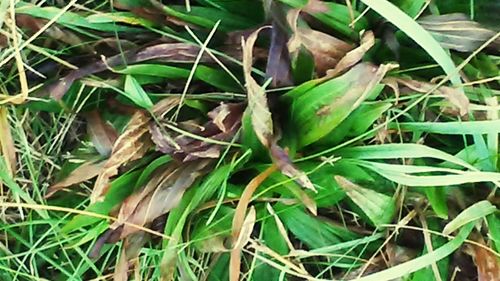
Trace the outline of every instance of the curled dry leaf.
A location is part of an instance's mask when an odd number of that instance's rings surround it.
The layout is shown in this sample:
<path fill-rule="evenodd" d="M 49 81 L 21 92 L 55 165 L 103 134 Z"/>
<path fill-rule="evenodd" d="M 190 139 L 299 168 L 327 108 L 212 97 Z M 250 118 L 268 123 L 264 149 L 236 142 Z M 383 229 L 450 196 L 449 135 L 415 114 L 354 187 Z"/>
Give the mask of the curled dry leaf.
<path fill-rule="evenodd" d="M 455 88 L 445 86 L 441 86 L 434 92 L 437 94 L 443 95 L 447 100 L 459 110 L 459 114 L 462 116 L 468 113 L 470 103 L 468 97 L 461 91 Z M 431 83 L 409 79 L 391 77 L 386 79 L 382 82 L 391 86 L 391 88 L 395 90 L 395 93 L 399 96 L 400 91 L 397 87 L 398 83 L 414 91 L 421 93 L 426 93 L 435 88 L 437 86 Z"/>
<path fill-rule="evenodd" d="M 374 45 L 375 39 L 374 35 L 372 31 L 368 31 L 363 34 L 360 44 L 360 46 L 352 50 L 345 54 L 336 65 L 334 69 L 327 71 L 327 77 L 335 77 L 342 73 L 360 61 L 368 50 Z"/>
<path fill-rule="evenodd" d="M 10 126 L 8 120 L 8 109 L 4 106 L 0 106 L 0 135 L 1 155 L 3 155 L 9 173 L 12 177 L 16 172 L 16 153 L 13 139 L 11 133 Z"/>
<path fill-rule="evenodd" d="M 81 165 L 70 173 L 69 175 L 62 180 L 50 186 L 47 191 L 45 198 L 49 198 L 58 191 L 62 189 L 91 179 L 97 176 L 102 170 L 106 161 L 102 161 L 98 162 L 94 161 L 88 161 Z"/>
<path fill-rule="evenodd" d="M 253 78 L 251 74 L 252 72 L 252 57 L 253 47 L 259 33 L 263 28 L 260 28 L 250 35 L 247 40 L 242 42 L 243 48 L 243 67 L 246 85 L 248 100 L 248 105 L 247 109 L 250 113 L 252 125 L 259 140 L 265 147 L 269 147 L 273 136 L 273 124 L 270 110 L 268 106 L 266 94 L 264 88 L 259 85 Z"/>
<path fill-rule="evenodd" d="M 109 156 L 112 150 L 114 144 L 118 136 L 118 134 L 114 128 L 111 125 L 101 118 L 99 112 L 94 110 L 86 114 L 85 115 L 87 123 L 87 131 L 89 135 L 91 140 L 99 154 L 103 156 Z"/>
<path fill-rule="evenodd" d="M 204 158 L 219 158 L 223 145 L 216 142 L 225 141 L 229 141 L 234 138 L 241 125 L 241 120 L 244 108 L 244 104 L 240 103 L 235 103 L 229 104 L 223 103 L 208 113 L 208 116 L 211 120 L 200 126 L 193 120 L 176 124 L 182 129 L 190 134 L 180 133 L 171 129 L 175 126 L 167 122 L 162 124 L 151 122 L 149 128 L 153 142 L 155 143 L 157 150 L 170 155 L 179 161 L 186 162 Z M 197 137 L 193 139 L 194 134 Z"/>
<path fill-rule="evenodd" d="M 354 46 L 325 33 L 307 28 L 298 27 L 297 23 L 300 12 L 300 10 L 292 10 L 288 13 L 287 18 L 288 22 L 292 29 L 293 33 L 292 38 L 289 40 L 288 45 L 289 52 L 293 54 L 298 52 L 300 46 L 303 46 L 310 51 L 314 58 L 315 65 L 317 74 L 323 76 L 326 72 L 326 71 L 335 67 L 339 62 L 349 51 L 353 50 Z"/>
<path fill-rule="evenodd" d="M 281 172 L 285 175 L 291 178 L 294 178 L 297 183 L 302 186 L 315 192 L 317 192 L 314 186 L 305 173 L 294 166 L 288 155 L 287 151 L 282 148 L 275 143 L 273 143 L 270 148 L 270 152 L 273 160 L 276 165 Z"/>
<path fill-rule="evenodd" d="M 137 111 L 132 117 L 126 127 L 125 131 L 118 138 L 115 143 L 110 157 L 106 162 L 96 181 L 94 188 L 90 197 L 92 203 L 101 199 L 105 194 L 109 186 L 109 182 L 110 178 L 118 174 L 118 168 L 128 162 L 141 158 L 149 150 L 152 145 L 151 138 L 148 127 L 151 118 L 149 114 L 143 111 Z M 179 100 L 176 98 L 167 98 L 159 102 L 154 106 L 153 111 L 158 114 L 167 112 L 178 104 Z"/>
<path fill-rule="evenodd" d="M 486 28 L 474 21 L 470 20 L 468 15 L 457 13 L 451 13 L 453 14 L 437 15 L 430 15 L 419 19 L 418 22 L 423 28 L 430 32 L 443 47 L 462 52 L 473 52 L 485 42 L 494 36 L 497 32 Z M 500 39 L 496 39 L 489 47 L 497 52 L 500 47 Z"/>

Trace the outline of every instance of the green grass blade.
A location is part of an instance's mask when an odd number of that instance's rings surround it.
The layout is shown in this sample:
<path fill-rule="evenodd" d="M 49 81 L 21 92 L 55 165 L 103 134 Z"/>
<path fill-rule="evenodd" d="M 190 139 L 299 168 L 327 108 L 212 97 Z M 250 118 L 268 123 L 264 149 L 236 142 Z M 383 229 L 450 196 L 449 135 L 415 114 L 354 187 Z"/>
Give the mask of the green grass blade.
<path fill-rule="evenodd" d="M 385 0 L 363 0 L 361 1 L 405 33 L 425 50 L 441 67 L 449 77 L 453 85 L 458 86 L 461 84 L 461 80 L 454 63 L 451 59 L 449 55 L 433 37 L 413 19 L 398 8 L 393 4 Z"/>

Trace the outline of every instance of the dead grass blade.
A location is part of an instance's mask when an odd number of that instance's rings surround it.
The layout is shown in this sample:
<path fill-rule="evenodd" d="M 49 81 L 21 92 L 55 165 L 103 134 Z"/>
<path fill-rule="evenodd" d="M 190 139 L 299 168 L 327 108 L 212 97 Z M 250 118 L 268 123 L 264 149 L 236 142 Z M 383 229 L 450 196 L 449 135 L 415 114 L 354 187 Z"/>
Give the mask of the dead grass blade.
<path fill-rule="evenodd" d="M 16 163 L 17 163 L 15 147 L 10 128 L 8 118 L 8 109 L 4 106 L 0 106 L 0 137 L 1 153 L 4 157 L 8 171 L 9 175 L 12 176 L 16 174 Z"/>
<path fill-rule="evenodd" d="M 229 273 L 230 281 L 235 281 L 239 280 L 241 260 L 240 258 L 241 254 L 241 248 L 236 248 L 236 242 L 239 238 L 242 232 L 242 229 L 244 224 L 245 214 L 253 194 L 260 184 L 276 170 L 276 166 L 272 165 L 254 178 L 249 183 L 245 188 L 241 196 L 235 211 L 232 224 L 232 234 L 233 248 L 231 252 Z"/>
<path fill-rule="evenodd" d="M 67 177 L 60 181 L 50 186 L 47 191 L 45 198 L 49 198 L 55 194 L 58 191 L 62 189 L 91 179 L 95 177 L 100 173 L 106 162 L 104 161 L 98 162 L 92 161 L 88 161 L 83 164 L 70 173 Z"/>

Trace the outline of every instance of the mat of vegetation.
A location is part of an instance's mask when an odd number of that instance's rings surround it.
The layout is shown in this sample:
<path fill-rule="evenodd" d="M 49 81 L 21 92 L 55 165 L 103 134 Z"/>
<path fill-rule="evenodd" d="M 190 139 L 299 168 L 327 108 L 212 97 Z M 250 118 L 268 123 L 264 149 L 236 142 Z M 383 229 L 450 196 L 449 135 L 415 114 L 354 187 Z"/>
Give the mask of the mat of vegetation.
<path fill-rule="evenodd" d="M 492 281 L 500 279 L 499 148 L 500 118 L 500 1 L 481 0 L 363 0 L 331 1 L 309 0 L 108 0 L 86 1 L 36 0 L 2 0 L 0 10 L 0 280 L 352 280 L 469 280 Z"/>

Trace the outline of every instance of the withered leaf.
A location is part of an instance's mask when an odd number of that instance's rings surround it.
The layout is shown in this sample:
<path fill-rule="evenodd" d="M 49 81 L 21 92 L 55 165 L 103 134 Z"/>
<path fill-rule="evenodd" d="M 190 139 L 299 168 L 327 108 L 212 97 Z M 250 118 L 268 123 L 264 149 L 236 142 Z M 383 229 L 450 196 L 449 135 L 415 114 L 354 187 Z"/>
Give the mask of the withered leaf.
<path fill-rule="evenodd" d="M 470 103 L 468 97 L 461 91 L 455 88 L 444 86 L 440 86 L 435 92 L 435 93 L 443 95 L 448 101 L 458 109 L 461 116 L 462 116 L 468 113 Z M 401 78 L 395 78 L 391 77 L 384 80 L 384 83 L 391 85 L 391 88 L 396 89 L 395 92 L 399 96 L 399 90 L 397 87 L 398 83 L 414 91 L 421 93 L 426 93 L 435 88 L 436 85 L 431 83 L 409 79 Z"/>
<path fill-rule="evenodd" d="M 129 276 L 129 269 L 131 265 L 132 260 L 138 257 L 141 249 L 146 243 L 150 238 L 150 234 L 143 232 L 138 232 L 126 237 L 123 243 L 121 253 L 117 265 L 114 270 L 113 279 L 115 281 L 127 281 Z M 135 263 L 135 266 L 138 266 L 138 263 Z"/>
<path fill-rule="evenodd" d="M 271 34 L 271 44 L 269 50 L 269 52 L 266 69 L 266 77 L 272 78 L 271 87 L 279 87 L 290 86 L 292 83 L 290 65 L 290 59 L 288 50 L 286 44 L 287 41 L 286 34 L 279 25 L 274 20 L 273 22 Z"/>
<path fill-rule="evenodd" d="M 87 131 L 89 135 L 91 140 L 99 154 L 105 156 L 109 156 L 112 150 L 113 146 L 115 142 L 118 137 L 118 134 L 114 128 L 108 123 L 102 119 L 98 111 L 94 110 L 85 114 L 86 119 L 87 123 Z"/>
<path fill-rule="evenodd" d="M 476 264 L 478 276 L 478 281 L 493 281 L 497 280 L 500 275 L 500 263 L 496 255 L 484 248 L 488 246 L 481 244 L 483 247 L 478 245 L 471 245 L 475 264 Z"/>
<path fill-rule="evenodd" d="M 291 178 L 294 178 L 297 183 L 302 186 L 315 192 L 317 192 L 314 186 L 305 173 L 294 166 L 288 155 L 287 151 L 285 150 L 275 143 L 273 143 L 270 148 L 270 151 L 273 161 L 281 172 L 285 175 Z"/>
<path fill-rule="evenodd" d="M 142 226 L 150 223 L 156 218 L 166 213 L 178 205 L 186 189 L 192 185 L 194 181 L 207 172 L 207 168 L 212 161 L 210 160 L 202 160 L 183 164 L 173 163 L 160 173 L 156 173 L 152 180 L 145 185 L 142 189 L 128 197 L 122 204 L 118 216 L 118 220 L 111 225 L 111 229 L 116 229 L 119 234 L 114 235 L 115 239 L 122 239 L 140 230 L 127 224 L 123 225 L 125 221 L 129 223 Z"/>
<path fill-rule="evenodd" d="M 486 28 L 474 21 L 470 20 L 467 15 L 459 13 L 451 13 L 453 14 L 437 15 L 431 15 L 420 18 L 418 22 L 423 28 L 430 32 L 443 47 L 462 52 L 473 52 L 485 42 L 494 36 L 495 36 L 496 32 Z M 496 39 L 489 47 L 497 52 L 500 45 L 500 39 Z"/>
<path fill-rule="evenodd" d="M 302 11 L 309 13 L 325 13 L 329 11 L 329 9 L 325 2 L 318 0 L 309 0 L 306 5 L 302 8 Z"/>
<path fill-rule="evenodd" d="M 62 180 L 50 186 L 47 191 L 45 198 L 49 198 L 58 191 L 66 187 L 80 183 L 91 179 L 97 176 L 102 170 L 106 162 L 107 161 L 87 161 L 74 170 L 66 177 Z"/>
<path fill-rule="evenodd" d="M 251 34 L 246 41 L 242 42 L 243 50 L 243 67 L 246 85 L 248 100 L 248 105 L 247 109 L 250 113 L 253 128 L 259 140 L 265 147 L 269 147 L 273 134 L 273 124 L 271 114 L 268 105 L 265 91 L 253 78 L 251 74 L 252 72 L 252 53 L 254 45 L 258 35 L 262 28 L 260 28 Z"/>
<path fill-rule="evenodd" d="M 1 154 L 4 158 L 9 175 L 13 176 L 16 172 L 16 162 L 17 162 L 15 146 L 14 144 L 8 119 L 8 111 L 7 107 L 0 106 L 0 136 Z"/>
<path fill-rule="evenodd" d="M 199 46 L 183 43 L 164 43 L 146 47 L 140 50 L 130 50 L 103 60 L 98 61 L 72 71 L 64 77 L 60 79 L 56 82 L 49 86 L 46 90 L 54 99 L 61 99 L 73 83 L 75 81 L 84 77 L 97 73 L 119 66 L 124 65 L 124 63 L 131 64 L 144 61 L 156 59 L 162 59 L 171 62 L 194 62 L 199 52 Z M 208 55 L 204 55 L 200 61 L 201 62 L 211 61 L 211 59 Z"/>
<path fill-rule="evenodd" d="M 338 63 L 341 58 L 345 56 L 347 52 L 351 51 L 354 47 L 350 44 L 347 43 L 328 34 L 307 28 L 298 27 L 297 23 L 300 12 L 300 10 L 292 10 L 288 13 L 287 18 L 288 22 L 292 29 L 293 34 L 288 43 L 288 48 L 290 53 L 296 53 L 301 46 L 303 46 L 313 54 L 317 74 L 321 76 L 325 74 L 327 70 L 334 68 Z"/>
<path fill-rule="evenodd" d="M 220 141 L 229 141 L 234 138 L 236 133 L 240 127 L 244 106 L 242 103 L 223 103 L 208 113 L 208 116 L 211 120 L 202 125 L 198 125 L 195 120 L 191 120 L 177 124 L 177 128 L 181 128 L 190 134 L 183 134 L 173 130 L 168 126 L 162 126 L 170 123 L 159 124 L 151 122 L 149 128 L 153 141 L 156 145 L 157 150 L 170 155 L 179 161 L 186 162 L 204 158 L 218 158 L 224 146 L 215 142 Z M 190 137 L 195 135 L 197 138 Z M 169 125 L 174 127 L 174 124 Z"/>
<path fill-rule="evenodd" d="M 151 138 L 148 125 L 152 117 L 146 112 L 139 110 L 132 117 L 127 125 L 125 130 L 118 138 L 115 143 L 110 157 L 106 162 L 95 183 L 94 188 L 90 197 L 91 202 L 96 202 L 106 193 L 109 186 L 109 179 L 118 174 L 118 168 L 128 162 L 141 158 L 149 150 L 152 145 Z M 167 112 L 178 104 L 179 100 L 176 98 L 166 98 L 157 103 L 153 108 L 153 112 L 160 113 Z"/>
<path fill-rule="evenodd" d="M 361 60 L 366 52 L 374 45 L 375 39 L 374 35 L 372 31 L 368 31 L 363 34 L 360 44 L 360 46 L 352 50 L 345 54 L 336 65 L 334 69 L 327 71 L 327 77 L 335 77 L 349 68 L 353 66 Z"/>

